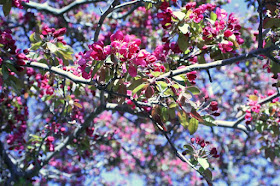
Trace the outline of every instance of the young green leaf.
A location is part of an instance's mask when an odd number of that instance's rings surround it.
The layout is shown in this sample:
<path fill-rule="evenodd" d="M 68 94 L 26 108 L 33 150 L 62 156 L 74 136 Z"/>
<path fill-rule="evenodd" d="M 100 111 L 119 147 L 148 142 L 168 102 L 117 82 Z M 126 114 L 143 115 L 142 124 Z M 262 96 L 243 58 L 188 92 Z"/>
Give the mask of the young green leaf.
<path fill-rule="evenodd" d="M 202 158 L 198 158 L 198 161 L 199 163 L 203 168 L 205 171 L 208 167 L 209 169 L 209 164 L 207 160 L 208 159 Z"/>
<path fill-rule="evenodd" d="M 194 118 L 191 118 L 189 122 L 188 129 L 191 135 L 195 133 L 198 127 L 198 120 Z"/>

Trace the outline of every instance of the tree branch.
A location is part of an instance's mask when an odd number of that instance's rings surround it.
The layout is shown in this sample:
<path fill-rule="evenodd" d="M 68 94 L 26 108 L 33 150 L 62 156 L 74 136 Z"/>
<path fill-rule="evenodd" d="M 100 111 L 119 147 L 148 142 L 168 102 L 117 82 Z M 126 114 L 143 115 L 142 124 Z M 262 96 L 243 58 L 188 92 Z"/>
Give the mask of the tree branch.
<path fill-rule="evenodd" d="M 156 81 L 160 81 L 163 80 L 168 77 L 172 77 L 189 72 L 194 71 L 208 70 L 209 69 L 223 66 L 228 65 L 242 61 L 248 59 L 255 57 L 262 54 L 265 55 L 269 54 L 272 51 L 278 48 L 277 46 L 273 46 L 263 49 L 257 49 L 246 54 L 240 55 L 236 57 L 231 58 L 222 60 L 219 60 L 214 62 L 203 64 L 196 64 L 192 65 L 179 69 L 171 71 L 160 76 L 156 78 Z"/>
<path fill-rule="evenodd" d="M 97 42 L 98 41 L 98 37 L 103 23 L 105 19 L 115 8 L 119 2 L 119 0 L 113 0 L 113 1 L 109 6 L 106 11 L 102 14 L 99 20 L 98 25 L 95 31 L 94 38 L 94 42 Z"/>
<path fill-rule="evenodd" d="M 119 0 L 113 0 L 113 1 L 107 9 L 101 16 L 99 20 L 98 25 L 95 31 L 94 40 L 95 43 L 96 41 L 97 43 L 98 39 L 102 25 L 106 17 L 115 10 L 128 6 L 139 3 L 140 2 L 142 2 L 155 3 L 155 2 L 148 0 L 136 0 L 128 2 L 123 3 L 119 5 L 118 6 Z"/>
<path fill-rule="evenodd" d="M 12 161 L 12 160 L 6 152 L 5 148 L 4 150 L 4 145 L 0 140 L 0 153 L 1 153 L 0 155 L 4 162 L 7 166 L 7 167 L 11 174 L 11 176 L 8 181 L 7 185 L 11 184 L 11 182 L 16 180 L 23 175 L 22 169 L 21 171 L 20 168 L 14 163 L 15 161 L 16 160 Z"/>
<path fill-rule="evenodd" d="M 258 46 L 259 50 L 261 48 L 263 48 L 263 35 L 262 31 L 263 27 L 263 5 L 262 0 L 258 0 L 258 4 L 259 4 L 258 8 L 259 18 L 259 25 L 258 29 L 259 33 L 258 38 Z"/>
<path fill-rule="evenodd" d="M 264 99 L 259 101 L 258 104 L 262 105 L 272 101 L 274 99 L 280 96 L 280 93 L 276 93 Z M 239 124 L 243 121 L 245 120 L 245 113 L 244 115 L 240 117 L 237 121 L 234 122 L 233 127 L 236 128 L 238 124 Z"/>
<path fill-rule="evenodd" d="M 73 133 L 65 138 L 59 145 L 55 147 L 54 151 L 48 154 L 44 160 L 43 159 L 42 165 L 39 166 L 41 167 L 34 167 L 33 169 L 26 171 L 25 177 L 27 177 L 29 178 L 34 176 L 39 172 L 41 168 L 47 164 L 50 160 L 51 159 L 60 152 L 70 143 L 82 133 L 92 122 L 94 118 L 104 111 L 105 107 L 102 105 L 101 105 L 95 109 L 95 111 L 90 114 L 86 119 L 83 124 L 75 129 Z"/>
<path fill-rule="evenodd" d="M 63 76 L 65 78 L 69 79 L 74 82 L 78 84 L 79 83 L 90 85 L 96 85 L 96 82 L 93 80 L 92 82 L 90 79 L 86 79 L 82 77 L 79 77 L 75 75 L 70 72 L 65 71 L 60 68 L 52 66 L 49 66 L 46 64 L 35 62 L 27 62 L 27 64 L 22 67 L 30 67 L 34 68 L 48 71 L 56 74 L 59 75 Z"/>
<path fill-rule="evenodd" d="M 44 3 L 38 3 L 30 1 L 29 3 L 24 2 L 22 3 L 23 7 L 28 8 L 35 9 L 39 11 L 41 11 L 52 14 L 56 16 L 61 16 L 65 13 L 68 12 L 73 9 L 81 5 L 93 3 L 100 2 L 102 2 L 102 0 L 77 0 L 60 9 L 56 8 L 54 8 L 48 5 L 48 1 Z"/>
<path fill-rule="evenodd" d="M 248 135 L 249 135 L 249 131 L 248 131 L 247 127 L 241 124 L 237 124 L 235 127 L 235 123 L 237 122 L 233 121 L 229 121 L 219 120 L 215 120 L 215 122 L 213 123 L 215 123 L 217 127 L 221 127 L 228 128 L 236 129 L 240 130 L 244 132 Z"/>

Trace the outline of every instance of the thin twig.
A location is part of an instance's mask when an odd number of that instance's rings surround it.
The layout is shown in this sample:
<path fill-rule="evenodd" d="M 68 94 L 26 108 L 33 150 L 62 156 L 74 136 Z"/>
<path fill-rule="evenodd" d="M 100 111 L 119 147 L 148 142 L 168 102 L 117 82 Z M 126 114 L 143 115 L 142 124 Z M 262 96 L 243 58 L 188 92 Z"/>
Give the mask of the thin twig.
<path fill-rule="evenodd" d="M 113 1 L 109 6 L 106 11 L 102 14 L 99 20 L 97 27 L 95 31 L 94 38 L 94 42 L 97 42 L 98 41 L 98 37 L 102 26 L 105 19 L 115 8 L 119 2 L 119 0 L 113 0 Z"/>
<path fill-rule="evenodd" d="M 259 49 L 263 48 L 263 35 L 262 31 L 263 27 L 263 5 L 262 0 L 258 0 L 258 4 L 259 4 L 258 8 L 259 18 L 259 25 L 258 29 L 259 33 L 258 38 L 258 47 Z"/>

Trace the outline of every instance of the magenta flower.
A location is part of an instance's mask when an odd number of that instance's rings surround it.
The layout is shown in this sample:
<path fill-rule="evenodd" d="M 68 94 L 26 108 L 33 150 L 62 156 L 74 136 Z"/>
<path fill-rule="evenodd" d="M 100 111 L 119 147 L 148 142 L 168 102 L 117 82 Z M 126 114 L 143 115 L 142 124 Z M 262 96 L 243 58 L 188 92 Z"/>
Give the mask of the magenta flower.
<path fill-rule="evenodd" d="M 128 69 L 128 73 L 133 77 L 136 77 L 137 75 L 137 70 L 134 65 L 130 64 Z"/>
<path fill-rule="evenodd" d="M 204 18 L 203 14 L 204 10 L 200 7 L 198 8 L 197 8 L 192 12 L 194 13 L 191 13 L 189 17 L 196 23 L 198 23 Z"/>
<path fill-rule="evenodd" d="M 233 35 L 232 31 L 228 30 L 227 29 L 224 33 L 224 37 L 231 37 L 229 36 Z"/>
<path fill-rule="evenodd" d="M 233 47 L 233 43 L 230 41 L 223 41 L 223 42 L 218 44 L 219 49 L 224 53 L 229 52 L 233 50 L 232 45 Z"/>
<path fill-rule="evenodd" d="M 118 31 L 110 36 L 110 38 L 111 42 L 116 41 L 123 41 L 124 37 L 123 33 L 119 30 Z"/>
<path fill-rule="evenodd" d="M 216 9 L 217 19 L 220 20 L 225 20 L 223 19 L 227 18 L 227 14 L 226 10 L 218 8 Z"/>

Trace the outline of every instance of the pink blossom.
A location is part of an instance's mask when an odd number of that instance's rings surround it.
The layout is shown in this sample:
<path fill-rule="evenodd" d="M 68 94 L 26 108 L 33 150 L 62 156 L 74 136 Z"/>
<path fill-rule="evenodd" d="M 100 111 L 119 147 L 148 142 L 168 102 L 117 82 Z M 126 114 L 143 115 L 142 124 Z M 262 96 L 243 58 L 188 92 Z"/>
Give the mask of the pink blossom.
<path fill-rule="evenodd" d="M 118 31 L 110 36 L 110 38 L 111 42 L 116 41 L 121 41 L 125 38 L 124 37 L 123 33 L 119 30 Z"/>
<path fill-rule="evenodd" d="M 224 53 L 229 52 L 233 50 L 232 45 L 233 47 L 233 43 L 230 41 L 223 41 L 223 42 L 218 44 L 220 50 Z"/>
<path fill-rule="evenodd" d="M 217 19 L 219 20 L 223 20 L 227 18 L 227 14 L 226 10 L 218 8 L 216 9 Z"/>
<path fill-rule="evenodd" d="M 188 2 L 185 7 L 186 7 L 187 10 L 192 9 L 196 7 L 196 2 Z"/>
<path fill-rule="evenodd" d="M 228 30 L 227 29 L 224 33 L 224 37 L 231 37 L 229 36 L 233 35 L 232 31 Z"/>
<path fill-rule="evenodd" d="M 129 64 L 128 72 L 132 77 L 136 77 L 137 75 L 137 69 L 131 64 L 130 66 Z"/>

